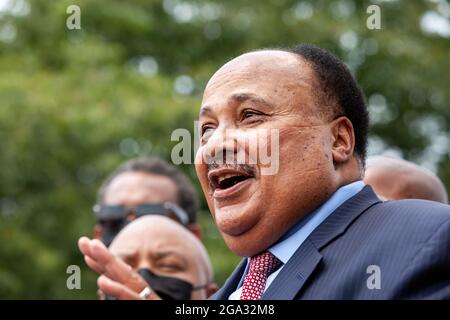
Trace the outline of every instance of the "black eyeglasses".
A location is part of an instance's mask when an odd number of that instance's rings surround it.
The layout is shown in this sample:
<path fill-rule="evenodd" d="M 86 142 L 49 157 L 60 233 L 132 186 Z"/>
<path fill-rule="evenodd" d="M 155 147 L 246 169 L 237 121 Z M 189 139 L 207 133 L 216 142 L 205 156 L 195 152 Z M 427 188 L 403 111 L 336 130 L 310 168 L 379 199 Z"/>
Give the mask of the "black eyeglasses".
<path fill-rule="evenodd" d="M 102 225 L 122 225 L 123 222 L 129 220 L 129 216 L 135 216 L 136 218 L 147 215 L 162 215 L 173 219 L 185 226 L 189 223 L 188 215 L 181 207 L 169 202 L 162 203 L 149 203 L 140 205 L 133 207 L 129 207 L 121 205 L 108 205 L 98 204 L 93 207 L 93 210 L 98 222 Z"/>

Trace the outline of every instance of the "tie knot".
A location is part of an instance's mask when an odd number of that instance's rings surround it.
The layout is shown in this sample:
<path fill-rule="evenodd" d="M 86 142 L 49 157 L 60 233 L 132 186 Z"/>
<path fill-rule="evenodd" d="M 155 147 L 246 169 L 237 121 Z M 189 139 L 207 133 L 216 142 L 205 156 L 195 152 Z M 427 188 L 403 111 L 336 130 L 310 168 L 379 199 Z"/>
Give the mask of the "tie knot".
<path fill-rule="evenodd" d="M 255 272 L 264 274 L 266 277 L 278 269 L 282 264 L 280 260 L 271 253 L 268 250 L 258 255 L 251 257 L 249 269 L 249 273 L 253 273 Z"/>

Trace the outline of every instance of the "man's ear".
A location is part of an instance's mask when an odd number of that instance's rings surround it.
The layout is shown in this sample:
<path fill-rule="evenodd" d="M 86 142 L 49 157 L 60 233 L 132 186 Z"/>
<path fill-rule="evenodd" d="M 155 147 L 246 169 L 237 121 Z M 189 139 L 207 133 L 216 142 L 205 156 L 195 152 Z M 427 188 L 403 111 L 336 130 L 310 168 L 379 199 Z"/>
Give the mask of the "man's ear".
<path fill-rule="evenodd" d="M 213 283 L 208 284 L 208 286 L 206 290 L 207 295 L 207 299 L 208 298 L 218 291 L 219 288 L 216 283 L 212 282 Z"/>
<path fill-rule="evenodd" d="M 191 223 L 193 224 L 188 224 L 186 227 L 200 240 L 202 240 L 202 232 L 200 227 L 199 224 L 195 223 Z"/>
<path fill-rule="evenodd" d="M 332 122 L 332 149 L 333 163 L 337 166 L 348 161 L 353 155 L 355 143 L 354 129 L 352 124 L 350 120 L 346 117 L 340 117 Z"/>
<path fill-rule="evenodd" d="M 103 236 L 103 229 L 101 225 L 97 224 L 96 223 L 93 229 L 93 239 L 97 239 L 101 240 L 101 239 Z"/>

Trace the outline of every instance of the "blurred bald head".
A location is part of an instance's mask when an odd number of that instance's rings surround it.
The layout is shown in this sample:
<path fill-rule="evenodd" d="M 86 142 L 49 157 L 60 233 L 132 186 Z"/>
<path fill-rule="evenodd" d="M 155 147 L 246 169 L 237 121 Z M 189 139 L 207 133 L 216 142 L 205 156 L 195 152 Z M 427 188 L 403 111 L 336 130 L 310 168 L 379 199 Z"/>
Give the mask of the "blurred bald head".
<path fill-rule="evenodd" d="M 435 201 L 447 204 L 448 200 L 446 189 L 440 179 L 430 171 L 411 162 L 405 160 L 383 156 L 374 156 L 367 160 L 367 168 L 365 173 L 364 182 L 371 185 L 379 197 L 388 200 L 411 199 L 421 199 Z"/>
<path fill-rule="evenodd" d="M 207 285 L 205 290 L 192 292 L 192 299 L 204 299 L 208 297 L 211 290 L 215 291 L 216 285 L 212 282 L 213 274 L 211 264 L 206 250 L 200 241 L 190 232 L 178 223 L 164 216 L 148 215 L 139 218 L 130 223 L 119 233 L 112 243 L 110 247 L 111 252 L 123 260 L 128 264 L 136 271 L 142 268 L 147 268 L 157 275 L 174 277 L 191 283 L 194 287 Z"/>

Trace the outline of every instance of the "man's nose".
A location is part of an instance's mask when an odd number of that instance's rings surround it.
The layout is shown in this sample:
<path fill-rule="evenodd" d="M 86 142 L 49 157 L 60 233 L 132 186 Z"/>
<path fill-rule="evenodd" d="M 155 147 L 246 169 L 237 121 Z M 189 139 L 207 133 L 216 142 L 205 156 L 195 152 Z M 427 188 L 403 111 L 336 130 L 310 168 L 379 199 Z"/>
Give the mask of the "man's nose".
<path fill-rule="evenodd" d="M 152 270 L 151 264 L 146 260 L 141 260 L 143 261 L 139 261 L 136 266 L 136 270 L 143 269 L 147 269 Z"/>
<path fill-rule="evenodd" d="M 205 153 L 204 157 L 207 163 L 227 163 L 234 159 L 238 151 L 239 146 L 237 141 L 236 136 L 235 130 L 227 129 L 217 129 L 214 133 L 210 138 L 206 146 Z"/>

